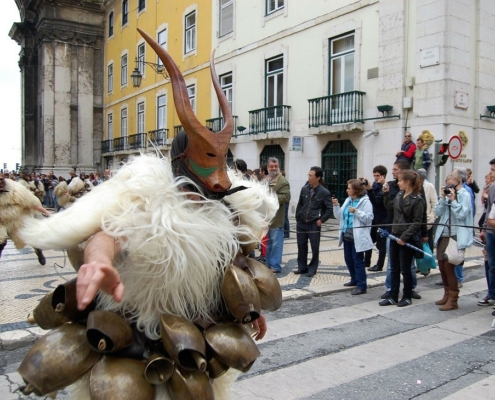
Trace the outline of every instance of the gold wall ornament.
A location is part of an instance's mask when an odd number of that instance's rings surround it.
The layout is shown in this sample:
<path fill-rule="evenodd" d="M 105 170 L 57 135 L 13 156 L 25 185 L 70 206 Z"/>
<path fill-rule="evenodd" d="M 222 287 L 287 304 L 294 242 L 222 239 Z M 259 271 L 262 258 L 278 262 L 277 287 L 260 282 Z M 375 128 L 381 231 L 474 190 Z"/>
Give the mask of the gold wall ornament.
<path fill-rule="evenodd" d="M 427 149 L 430 145 L 434 143 L 434 139 L 435 139 L 432 133 L 428 130 L 423 130 L 421 134 L 418 137 L 418 139 L 422 139 L 424 143 L 424 147 Z"/>
<path fill-rule="evenodd" d="M 461 140 L 463 148 L 463 150 L 465 149 L 469 141 L 467 134 L 462 130 L 460 130 L 458 135 Z"/>

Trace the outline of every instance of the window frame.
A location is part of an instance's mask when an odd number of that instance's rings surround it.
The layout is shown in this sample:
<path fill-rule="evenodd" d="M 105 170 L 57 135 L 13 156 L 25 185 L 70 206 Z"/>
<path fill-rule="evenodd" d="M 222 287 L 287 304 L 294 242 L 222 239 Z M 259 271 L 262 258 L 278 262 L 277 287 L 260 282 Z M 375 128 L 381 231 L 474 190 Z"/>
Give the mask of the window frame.
<path fill-rule="evenodd" d="M 113 37 L 114 33 L 114 11 L 112 11 L 109 13 L 108 20 L 108 38 L 109 38 Z"/>
<path fill-rule="evenodd" d="M 137 67 L 143 77 L 145 76 L 145 62 L 146 50 L 145 44 L 144 42 L 139 44 L 138 43 L 137 52 Z M 139 53 L 142 48 L 142 54 Z"/>
<path fill-rule="evenodd" d="M 146 0 L 136 0 L 138 1 L 138 5 L 137 10 L 138 8 L 138 13 L 144 11 L 146 8 Z"/>
<path fill-rule="evenodd" d="M 231 71 L 223 74 L 219 76 L 219 80 L 221 88 L 224 93 L 224 94 L 228 102 L 232 113 L 233 111 L 233 72 Z M 230 77 L 231 81 L 231 82 L 226 84 L 224 83 L 224 79 L 228 77 Z M 222 118 L 221 108 L 219 111 L 219 114 Z M 230 96 L 230 101 L 229 98 L 229 94 Z"/>
<path fill-rule="evenodd" d="M 196 83 L 192 83 L 194 84 L 188 85 L 186 87 L 187 91 L 189 100 L 194 113 L 196 113 Z M 192 89 L 192 91 L 189 90 Z"/>
<path fill-rule="evenodd" d="M 145 102 L 143 101 L 138 103 L 137 104 L 137 119 L 136 117 L 137 125 L 137 134 L 141 133 L 145 133 L 145 127 L 146 123 L 145 118 Z M 142 128 L 142 132 L 140 129 L 140 124 Z M 142 110 L 139 109 L 142 107 Z"/>
<path fill-rule="evenodd" d="M 196 10 L 194 10 L 184 16 L 184 54 L 189 54 L 195 51 L 197 46 L 197 19 Z M 194 24 L 188 27 L 188 18 L 192 15 L 194 15 Z M 189 37 L 192 42 L 192 47 L 188 48 L 188 41 Z"/>
<path fill-rule="evenodd" d="M 284 81 L 285 77 L 284 54 L 280 54 L 265 60 L 265 108 L 270 107 L 276 106 L 283 105 L 284 93 L 284 87 L 285 83 Z M 274 86 L 275 90 L 273 98 L 277 104 L 269 105 L 269 79 L 274 76 Z M 281 104 L 278 104 L 278 91 L 276 83 L 278 75 L 282 75 L 282 99 Z M 274 61 L 279 60 L 280 58 L 282 61 L 282 67 L 278 69 L 274 69 L 273 71 L 269 71 L 269 64 Z"/>
<path fill-rule="evenodd" d="M 107 118 L 107 136 L 108 140 L 114 139 L 113 138 L 113 111 L 112 113 L 108 113 Z"/>
<path fill-rule="evenodd" d="M 272 9 L 270 9 L 271 5 L 272 4 L 270 4 L 272 0 L 266 0 L 265 5 L 266 3 L 266 9 L 265 7 L 266 13 L 266 15 L 269 15 L 284 8 L 285 6 L 285 0 L 273 0 L 276 4 L 276 6 Z M 282 3 L 281 5 L 279 4 Z"/>
<path fill-rule="evenodd" d="M 107 93 L 112 93 L 113 91 L 113 84 L 114 84 L 113 80 L 114 70 L 113 66 L 113 62 L 111 63 L 109 63 L 107 67 Z"/>
<path fill-rule="evenodd" d="M 128 82 L 128 55 L 127 53 L 121 56 L 121 87 L 126 86 L 127 86 Z M 124 57 L 125 59 L 125 65 L 124 62 Z"/>
<path fill-rule="evenodd" d="M 122 21 L 121 19 L 122 26 L 126 26 L 128 24 L 129 6 L 129 0 L 122 0 Z"/>
<path fill-rule="evenodd" d="M 121 116 L 120 120 L 121 130 L 121 137 L 127 137 L 128 135 L 128 111 L 127 107 L 125 107 L 121 109 Z"/>
<path fill-rule="evenodd" d="M 355 31 L 351 31 L 331 38 L 329 38 L 328 48 L 329 53 L 328 60 L 329 64 L 328 69 L 328 91 L 329 95 L 349 92 L 345 90 L 345 62 L 344 65 L 343 74 L 341 74 L 341 81 L 340 83 L 343 89 L 344 90 L 338 93 L 334 93 L 333 66 L 333 61 L 337 59 L 345 60 L 345 57 L 353 53 L 354 58 L 353 63 L 353 89 L 349 90 L 351 91 L 355 90 L 355 75 L 354 77 L 356 67 L 355 63 L 356 45 L 356 35 Z M 347 38 L 348 37 L 353 37 L 353 48 L 350 50 L 345 50 L 337 53 L 333 53 L 333 46 L 334 42 Z"/>
<path fill-rule="evenodd" d="M 168 30 L 169 29 L 165 28 L 158 32 L 157 37 L 157 42 L 160 46 L 166 50 L 168 48 L 166 47 L 168 40 Z M 157 55 L 157 63 L 158 65 L 163 66 L 163 63 L 159 57 Z M 160 34 L 164 34 L 164 42 L 160 42 Z"/>
<path fill-rule="evenodd" d="M 233 32 L 234 30 L 234 0 L 223 0 L 219 0 L 219 37 L 223 37 Z M 231 27 L 232 29 L 229 31 L 223 32 L 222 29 L 223 24 L 222 23 L 223 18 L 223 14 L 228 7 L 231 7 L 232 18 Z M 227 3 L 223 4 L 222 5 L 222 1 L 224 1 Z"/>
<path fill-rule="evenodd" d="M 165 94 L 157 96 L 157 114 L 156 129 L 166 129 L 167 123 L 167 96 L 168 95 Z M 159 104 L 161 99 L 163 99 L 163 104 Z M 160 121 L 162 121 L 162 124 L 160 124 Z"/>

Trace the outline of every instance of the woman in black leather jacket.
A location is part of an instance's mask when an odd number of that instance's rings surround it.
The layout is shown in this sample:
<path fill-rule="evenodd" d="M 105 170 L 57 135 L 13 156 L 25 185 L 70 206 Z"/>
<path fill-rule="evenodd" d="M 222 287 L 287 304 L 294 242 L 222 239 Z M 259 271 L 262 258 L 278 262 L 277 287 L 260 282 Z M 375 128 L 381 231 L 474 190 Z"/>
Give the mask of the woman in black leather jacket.
<path fill-rule="evenodd" d="M 414 255 L 414 250 L 406 246 L 405 243 L 409 243 L 417 246 L 421 246 L 421 227 L 425 206 L 425 200 L 420 196 L 421 185 L 421 181 L 417 173 L 411 170 L 403 170 L 398 175 L 398 183 L 400 191 L 392 202 L 389 197 L 389 190 L 388 185 L 383 187 L 385 206 L 389 209 L 393 208 L 394 214 L 392 234 L 400 239 L 398 241 L 390 240 L 391 283 L 390 297 L 380 302 L 380 306 L 396 305 L 400 307 L 406 306 L 412 304 L 411 298 L 412 294 L 412 278 L 411 265 Z M 398 302 L 398 298 L 400 286 L 400 274 L 402 274 L 404 286 L 402 299 Z"/>

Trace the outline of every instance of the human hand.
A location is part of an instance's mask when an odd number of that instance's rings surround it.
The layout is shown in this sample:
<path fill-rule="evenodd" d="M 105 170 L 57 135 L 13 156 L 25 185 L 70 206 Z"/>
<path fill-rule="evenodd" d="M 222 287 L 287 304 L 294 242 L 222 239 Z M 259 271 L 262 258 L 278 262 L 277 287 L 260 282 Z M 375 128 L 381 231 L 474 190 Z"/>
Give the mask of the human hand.
<path fill-rule="evenodd" d="M 355 213 L 356 209 L 355 207 L 349 207 L 348 209 L 350 213 Z"/>
<path fill-rule="evenodd" d="M 447 198 L 451 201 L 457 200 L 456 199 L 456 191 L 454 189 L 450 188 L 449 191 L 451 191 L 447 194 Z"/>
<path fill-rule="evenodd" d="M 396 157 L 399 157 L 402 153 L 402 151 L 398 151 L 396 154 Z"/>
<path fill-rule="evenodd" d="M 339 205 L 338 200 L 337 198 L 333 197 L 332 198 L 332 203 L 334 206 L 338 206 Z"/>
<path fill-rule="evenodd" d="M 322 223 L 322 222 L 319 218 L 316 222 L 317 226 L 320 227 L 321 227 Z"/>
<path fill-rule="evenodd" d="M 422 239 L 423 243 L 427 243 L 428 241 L 428 237 L 426 236 L 427 237 L 422 237 Z"/>
<path fill-rule="evenodd" d="M 400 239 L 398 239 L 397 243 L 402 246 L 406 245 L 405 244 L 405 242 Z"/>
<path fill-rule="evenodd" d="M 479 234 L 481 235 L 479 236 L 481 241 L 484 243 L 485 243 L 486 237 L 486 233 L 487 232 L 483 231 Z"/>
<path fill-rule="evenodd" d="M 366 188 L 367 190 L 371 190 L 372 189 L 372 185 L 371 182 L 368 178 L 364 178 L 364 179 L 367 183 Z"/>
<path fill-rule="evenodd" d="M 99 262 L 93 261 L 88 264 L 84 264 L 79 268 L 76 289 L 76 295 L 79 310 L 84 310 L 93 300 L 98 291 L 101 290 L 106 293 L 112 295 L 116 302 L 121 302 L 124 294 L 124 286 L 120 279 L 120 276 L 117 270 L 109 263 Z"/>
<path fill-rule="evenodd" d="M 382 191 L 385 192 L 389 192 L 389 187 L 388 183 L 385 182 L 382 187 Z"/>
<path fill-rule="evenodd" d="M 263 314 L 262 315 L 261 313 L 259 318 L 253 322 L 253 328 L 257 331 L 257 335 L 255 338 L 256 341 L 261 340 L 265 335 L 267 331 L 267 325 L 266 320 Z"/>

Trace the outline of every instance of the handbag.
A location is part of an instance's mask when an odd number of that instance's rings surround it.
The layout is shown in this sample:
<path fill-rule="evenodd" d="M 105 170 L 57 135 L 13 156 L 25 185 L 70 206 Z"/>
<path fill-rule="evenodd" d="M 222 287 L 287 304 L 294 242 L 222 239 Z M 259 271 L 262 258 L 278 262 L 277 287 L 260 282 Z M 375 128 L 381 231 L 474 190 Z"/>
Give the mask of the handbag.
<path fill-rule="evenodd" d="M 437 266 L 434 257 L 426 257 L 426 256 L 422 258 L 424 259 L 416 259 L 416 265 L 422 275 L 427 276 L 430 272 L 430 270 L 436 268 Z M 428 243 L 424 242 L 423 245 L 423 251 L 428 254 L 433 255 L 433 254 Z"/>
<path fill-rule="evenodd" d="M 343 240 L 346 241 L 350 242 L 354 242 L 353 229 L 354 228 L 346 228 L 346 229 L 343 233 Z"/>
<path fill-rule="evenodd" d="M 464 261 L 465 255 L 465 249 L 459 250 L 457 240 L 450 236 L 449 240 L 448 245 L 443 256 L 444 260 L 448 261 L 451 264 L 455 266 L 460 264 Z"/>
<path fill-rule="evenodd" d="M 443 259 L 447 261 L 451 264 L 455 266 L 459 265 L 464 261 L 465 255 L 465 249 L 459 250 L 457 240 L 450 236 L 451 232 L 450 224 L 451 222 L 451 209 L 449 206 L 449 240 L 448 245 L 443 255 Z"/>

